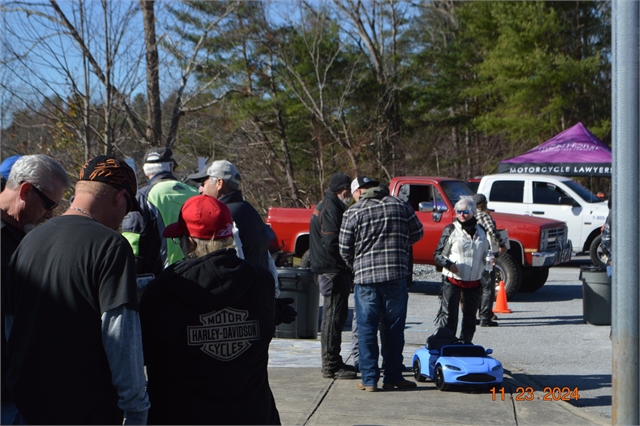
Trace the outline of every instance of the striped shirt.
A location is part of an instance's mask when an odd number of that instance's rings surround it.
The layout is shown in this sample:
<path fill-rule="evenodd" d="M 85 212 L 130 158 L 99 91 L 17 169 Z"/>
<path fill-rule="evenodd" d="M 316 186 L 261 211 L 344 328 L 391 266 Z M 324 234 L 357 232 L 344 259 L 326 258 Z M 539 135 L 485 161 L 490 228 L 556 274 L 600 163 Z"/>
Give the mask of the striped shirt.
<path fill-rule="evenodd" d="M 368 189 L 359 201 L 345 212 L 339 236 L 339 247 L 341 256 L 354 271 L 356 284 L 370 284 L 405 279 L 409 273 L 410 247 L 423 237 L 423 227 L 409 205 L 396 197 L 388 195 L 388 189 L 381 187 Z"/>

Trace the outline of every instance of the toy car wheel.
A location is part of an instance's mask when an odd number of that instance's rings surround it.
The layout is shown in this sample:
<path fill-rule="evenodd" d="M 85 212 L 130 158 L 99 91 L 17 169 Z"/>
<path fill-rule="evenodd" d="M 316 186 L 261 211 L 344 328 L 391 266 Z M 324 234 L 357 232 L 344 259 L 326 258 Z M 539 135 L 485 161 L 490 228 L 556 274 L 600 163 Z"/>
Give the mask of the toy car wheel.
<path fill-rule="evenodd" d="M 449 389 L 449 385 L 445 383 L 444 375 L 441 364 L 436 367 L 434 381 L 437 389 L 442 390 L 440 391 L 445 391 Z"/>
<path fill-rule="evenodd" d="M 413 363 L 413 368 L 412 368 L 414 376 L 414 379 L 418 382 L 425 382 L 426 380 L 425 375 L 424 377 L 421 373 L 421 364 L 419 358 L 416 358 Z"/>

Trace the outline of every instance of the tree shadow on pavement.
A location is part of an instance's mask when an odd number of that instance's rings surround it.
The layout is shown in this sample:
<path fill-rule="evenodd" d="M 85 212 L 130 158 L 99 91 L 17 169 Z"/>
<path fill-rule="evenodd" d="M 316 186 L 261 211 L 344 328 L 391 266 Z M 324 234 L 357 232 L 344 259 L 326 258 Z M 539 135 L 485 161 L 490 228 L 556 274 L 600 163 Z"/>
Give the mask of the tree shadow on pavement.
<path fill-rule="evenodd" d="M 612 402 L 611 397 L 611 374 L 581 375 L 534 375 L 518 373 L 510 373 L 515 380 L 526 383 L 527 379 L 535 384 L 534 388 L 538 392 L 542 392 L 542 397 L 546 397 L 552 400 L 560 400 L 564 394 L 566 402 L 578 407 L 587 407 L 610 406 Z M 582 391 L 604 389 L 607 394 L 588 397 L 583 396 Z M 571 392 L 577 388 L 579 398 L 569 397 L 569 393 L 562 388 L 568 388 Z M 513 388 L 511 391 L 516 392 Z"/>

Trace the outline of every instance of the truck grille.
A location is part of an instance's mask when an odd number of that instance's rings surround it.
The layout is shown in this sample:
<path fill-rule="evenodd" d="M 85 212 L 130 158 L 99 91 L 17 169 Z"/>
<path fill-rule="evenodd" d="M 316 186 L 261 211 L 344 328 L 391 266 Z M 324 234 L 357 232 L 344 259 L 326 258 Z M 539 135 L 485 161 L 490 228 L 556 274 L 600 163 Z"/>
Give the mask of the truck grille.
<path fill-rule="evenodd" d="M 541 251 L 552 251 L 556 250 L 561 249 L 566 246 L 567 238 L 567 228 L 565 227 L 558 228 L 546 229 L 542 231 L 541 240 Z"/>

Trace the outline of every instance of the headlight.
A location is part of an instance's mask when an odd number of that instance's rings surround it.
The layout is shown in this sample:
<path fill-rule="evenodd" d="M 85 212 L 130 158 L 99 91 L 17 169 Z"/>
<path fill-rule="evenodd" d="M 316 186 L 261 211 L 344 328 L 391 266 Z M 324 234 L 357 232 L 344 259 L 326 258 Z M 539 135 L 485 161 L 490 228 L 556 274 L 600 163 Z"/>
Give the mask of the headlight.
<path fill-rule="evenodd" d="M 450 369 L 454 371 L 462 371 L 459 367 L 451 365 L 445 365 L 445 368 Z"/>
<path fill-rule="evenodd" d="M 494 371 L 502 369 L 502 368 L 501 364 L 498 364 L 492 368 L 491 371 Z"/>

